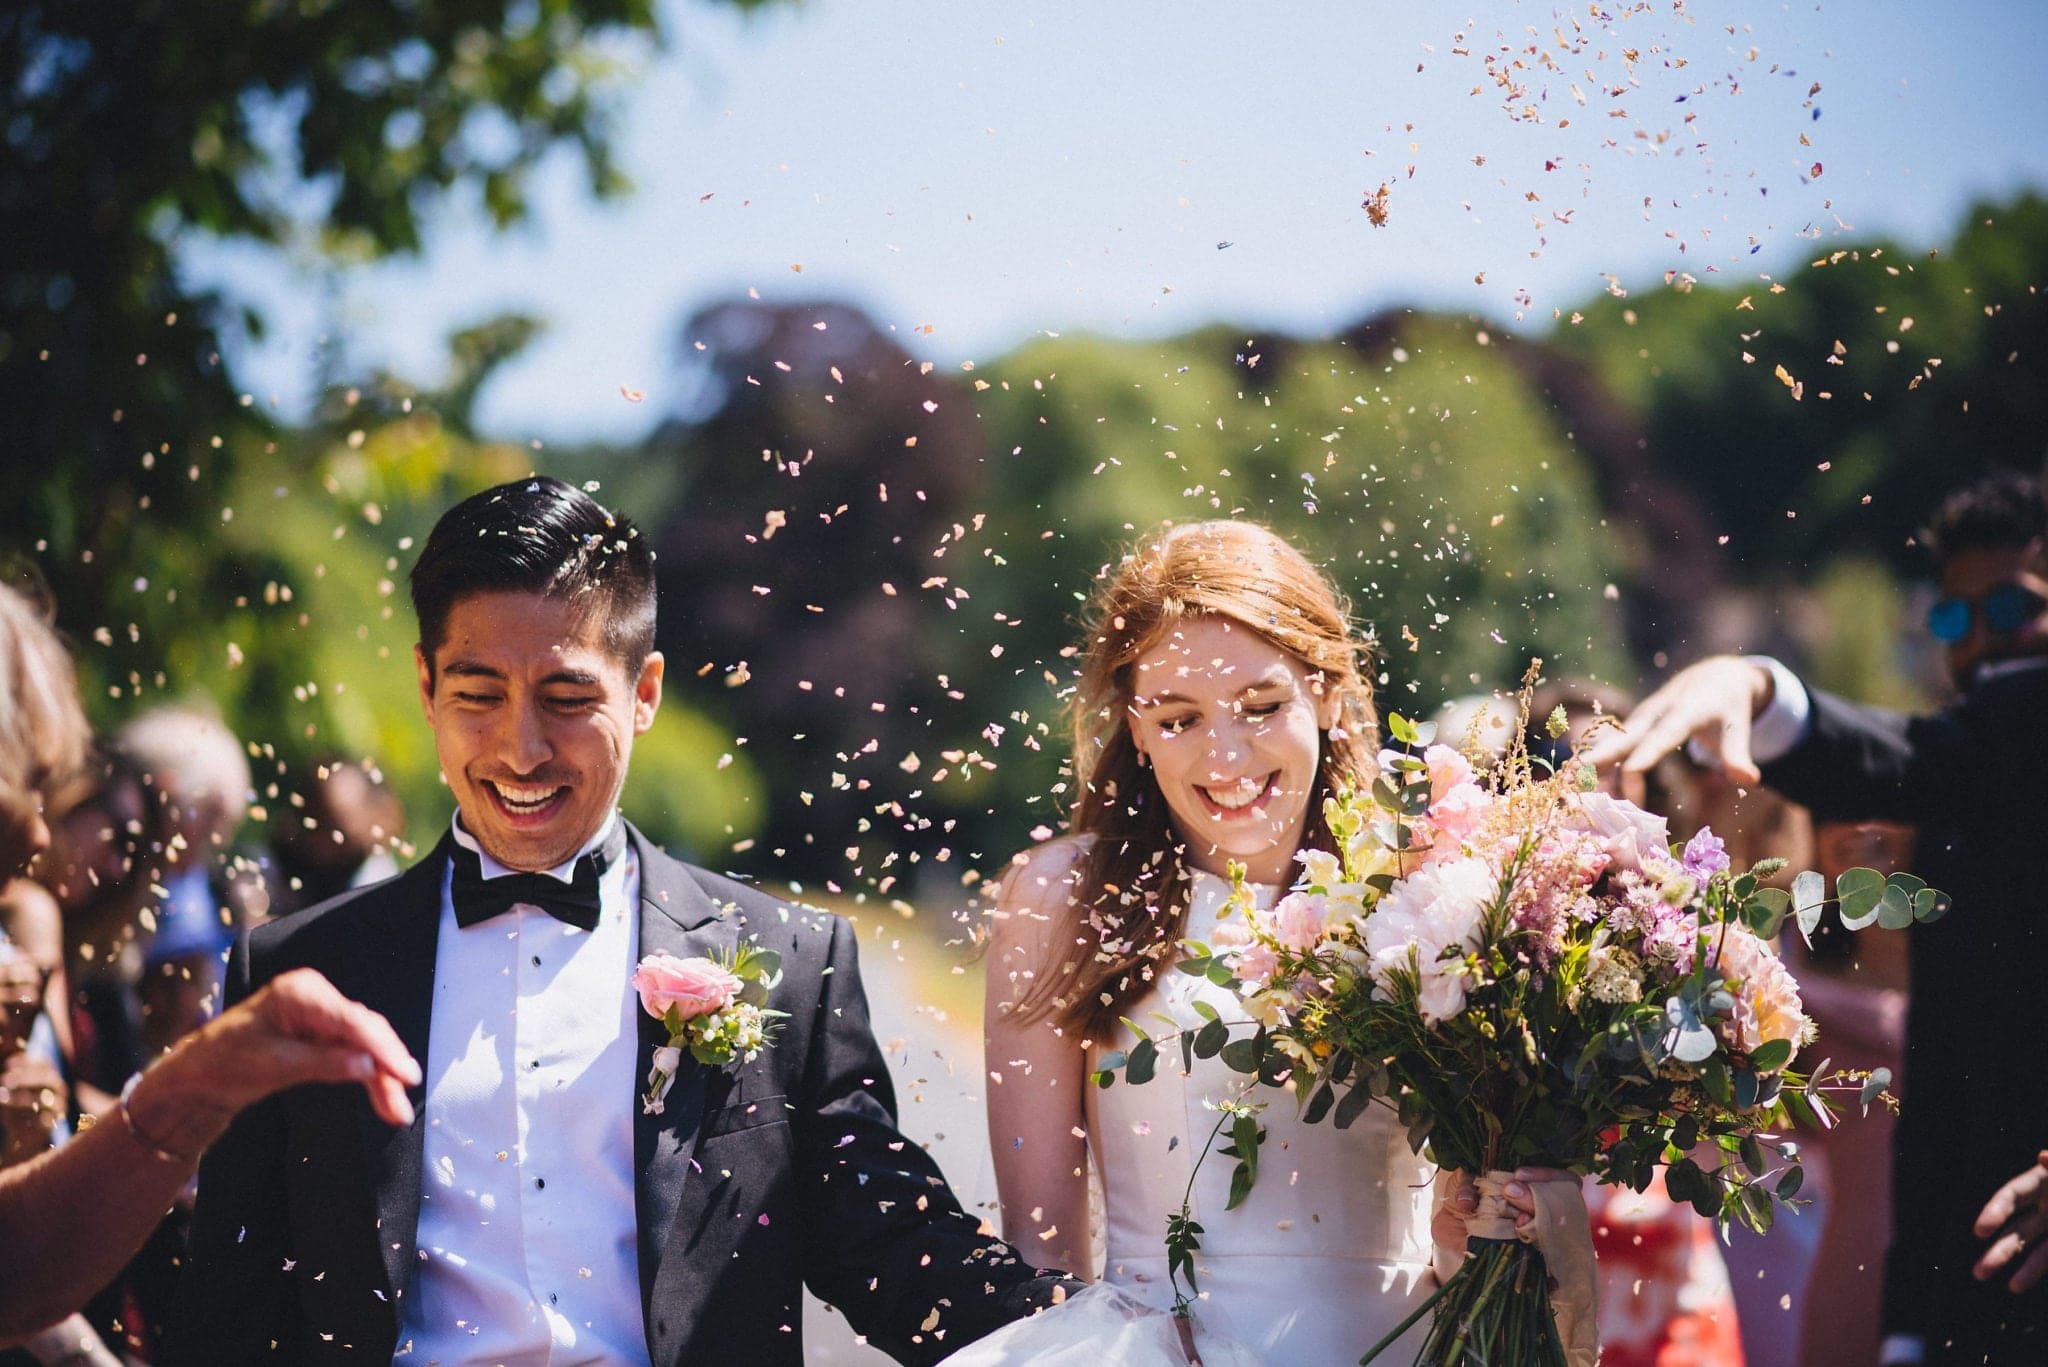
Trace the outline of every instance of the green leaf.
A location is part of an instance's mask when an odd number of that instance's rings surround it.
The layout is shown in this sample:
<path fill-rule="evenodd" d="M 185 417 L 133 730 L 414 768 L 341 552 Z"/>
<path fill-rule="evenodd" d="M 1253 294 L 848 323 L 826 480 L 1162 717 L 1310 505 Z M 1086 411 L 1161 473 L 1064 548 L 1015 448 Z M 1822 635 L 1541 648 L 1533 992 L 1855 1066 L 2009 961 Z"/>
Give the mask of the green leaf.
<path fill-rule="evenodd" d="M 1099 1088 L 1107 1089 L 1115 1082 L 1117 1072 L 1125 1066 L 1128 1057 L 1121 1051 L 1111 1051 L 1098 1059 L 1098 1066 L 1092 1077 Z"/>
<path fill-rule="evenodd" d="M 1924 924 L 1939 920 L 1949 910 L 1950 902 L 1946 894 L 1932 888 L 1923 888 L 1914 895 L 1913 907 L 1914 917 L 1917 922 Z"/>
<path fill-rule="evenodd" d="M 1397 713 L 1389 712 L 1386 719 L 1388 735 L 1396 743 L 1402 745 L 1413 745 L 1419 743 L 1419 733 L 1414 722 Z"/>
<path fill-rule="evenodd" d="M 1790 1059 L 1793 1047 L 1791 1040 L 1779 1039 L 1768 1041 L 1759 1047 L 1751 1054 L 1751 1063 L 1758 1072 L 1767 1073 L 1782 1068 Z"/>
<path fill-rule="evenodd" d="M 1857 867 L 1845 871 L 1837 878 L 1836 885 L 1843 925 L 1850 930 L 1861 929 L 1876 920 L 1886 884 L 1883 875 L 1873 868 Z"/>
<path fill-rule="evenodd" d="M 1145 1038 L 1132 1048 L 1129 1054 L 1125 1074 L 1126 1080 L 1134 1086 L 1148 1082 L 1154 1077 L 1158 1057 L 1155 1043 L 1149 1038 Z"/>
<path fill-rule="evenodd" d="M 1766 1169 L 1766 1162 L 1762 1147 L 1754 1135 L 1742 1135 L 1738 1147 L 1738 1153 L 1745 1169 L 1754 1177 L 1761 1177 Z"/>
<path fill-rule="evenodd" d="M 1196 1033 L 1194 1043 L 1194 1053 L 1196 1057 L 1205 1059 L 1213 1057 L 1222 1050 L 1229 1041 L 1228 1027 L 1221 1020 L 1211 1020 Z"/>
<path fill-rule="evenodd" d="M 1211 961 L 1206 970 L 1206 975 L 1209 981 L 1218 986 L 1228 988 L 1232 987 L 1235 981 L 1231 968 L 1223 959 L 1218 958 Z"/>
<path fill-rule="evenodd" d="M 1192 1002 L 1193 1010 L 1206 1021 L 1215 1022 L 1219 1020 L 1219 1015 L 1215 1007 L 1205 1000 L 1200 998 L 1195 998 Z"/>
<path fill-rule="evenodd" d="M 1758 889 L 1745 906 L 1744 913 L 1746 922 L 1757 935 L 1766 939 L 1774 938 L 1778 933 L 1791 908 L 1792 896 L 1783 889 L 1766 887 Z"/>
<path fill-rule="evenodd" d="M 1347 1129 L 1365 1110 L 1372 1100 L 1372 1090 L 1362 1080 L 1350 1088 L 1337 1103 L 1333 1119 L 1334 1125 L 1339 1129 Z"/>
<path fill-rule="evenodd" d="M 1892 1079 L 1889 1069 L 1879 1068 L 1872 1071 L 1870 1076 L 1863 1082 L 1859 1098 L 1863 1111 L 1867 1114 L 1869 1107 L 1890 1084 Z"/>
<path fill-rule="evenodd" d="M 1247 1198 L 1252 1188 L 1253 1181 L 1250 1169 L 1243 1163 L 1239 1163 L 1233 1170 L 1231 1178 L 1229 1195 L 1225 1207 L 1226 1211 L 1235 1209 Z"/>
<path fill-rule="evenodd" d="M 1205 955 L 1196 955 L 1179 960 L 1176 965 L 1179 972 L 1196 977 L 1207 977 L 1215 956 Z"/>
<path fill-rule="evenodd" d="M 1757 1104 L 1759 1087 L 1757 1073 L 1750 1068 L 1738 1067 L 1732 1070 L 1733 1097 L 1734 1107 L 1739 1110 L 1748 1110 Z"/>
<path fill-rule="evenodd" d="M 1795 1164 L 1786 1169 L 1776 1182 L 1776 1194 L 1781 1200 L 1793 1198 L 1802 1187 L 1804 1178 L 1803 1168 Z"/>
<path fill-rule="evenodd" d="M 1229 1042 L 1220 1051 L 1221 1061 L 1234 1072 L 1249 1074 L 1257 1074 L 1260 1064 L 1260 1052 L 1255 1038 L 1241 1038 Z"/>
<path fill-rule="evenodd" d="M 1896 884 L 1887 884 L 1880 899 L 1878 921 L 1880 928 L 1887 930 L 1901 930 L 1913 924 L 1913 907 L 1912 894 Z"/>
<path fill-rule="evenodd" d="M 1314 1090 L 1301 1114 L 1302 1122 L 1310 1124 L 1319 1123 L 1330 1111 L 1336 1102 L 1336 1093 L 1334 1088 L 1327 1080 Z"/>

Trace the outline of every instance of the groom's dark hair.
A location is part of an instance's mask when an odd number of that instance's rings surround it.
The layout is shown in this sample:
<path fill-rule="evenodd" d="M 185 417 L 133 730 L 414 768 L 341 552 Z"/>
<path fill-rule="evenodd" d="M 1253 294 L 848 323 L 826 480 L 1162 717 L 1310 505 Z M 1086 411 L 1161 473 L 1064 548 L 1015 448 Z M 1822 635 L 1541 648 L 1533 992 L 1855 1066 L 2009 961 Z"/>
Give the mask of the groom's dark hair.
<path fill-rule="evenodd" d="M 449 509 L 434 526 L 410 574 L 410 589 L 430 676 L 451 609 L 464 598 L 483 593 L 522 592 L 562 598 L 585 598 L 602 615 L 605 645 L 635 676 L 654 648 L 656 617 L 654 558 L 645 538 L 630 520 L 605 508 L 584 491 L 552 477 L 534 476 L 486 489 Z"/>
<path fill-rule="evenodd" d="M 1948 495 L 1918 538 L 1938 568 L 1963 551 L 1991 549 L 2023 549 L 2048 534 L 2048 509 L 2039 480 L 2016 471 L 1998 471 Z"/>

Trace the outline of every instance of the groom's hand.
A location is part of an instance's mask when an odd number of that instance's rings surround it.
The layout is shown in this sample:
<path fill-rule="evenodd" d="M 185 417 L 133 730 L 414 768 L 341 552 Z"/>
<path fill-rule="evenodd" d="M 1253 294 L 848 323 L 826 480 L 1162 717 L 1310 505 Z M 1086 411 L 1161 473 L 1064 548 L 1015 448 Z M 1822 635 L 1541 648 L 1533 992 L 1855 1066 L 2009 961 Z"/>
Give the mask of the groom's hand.
<path fill-rule="evenodd" d="M 1636 708 L 1622 727 L 1603 730 L 1584 750 L 1584 757 L 1599 771 L 1619 762 L 1622 795 L 1632 801 L 1642 801 L 1645 774 L 1665 756 L 1690 741 L 1698 741 L 1731 781 L 1745 785 L 1760 783 L 1761 774 L 1751 755 L 1751 721 L 1773 700 L 1774 684 L 1770 670 L 1737 656 L 1715 656 L 1681 670 Z"/>
<path fill-rule="evenodd" d="M 2026 1255 L 2009 1282 L 2009 1289 L 2017 1295 L 2030 1289 L 2048 1275 L 2048 1179 L 2048 1149 L 2039 1154 L 2035 1165 L 2003 1185 L 1984 1207 L 1974 1223 L 1977 1237 L 1994 1240 L 1972 1269 L 1977 1279 L 1988 1281 L 2005 1273 L 2022 1254 Z"/>

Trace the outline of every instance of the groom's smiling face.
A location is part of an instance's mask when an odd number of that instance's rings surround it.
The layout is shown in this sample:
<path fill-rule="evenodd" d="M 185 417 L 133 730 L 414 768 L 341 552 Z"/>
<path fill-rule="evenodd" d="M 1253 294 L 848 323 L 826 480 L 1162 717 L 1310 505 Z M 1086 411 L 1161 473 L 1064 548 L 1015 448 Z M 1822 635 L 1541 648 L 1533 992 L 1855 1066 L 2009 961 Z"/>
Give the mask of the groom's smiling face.
<path fill-rule="evenodd" d="M 605 640 L 602 606 L 528 592 L 493 592 L 465 596 L 450 607 L 433 660 L 416 651 L 422 697 L 441 765 L 468 831 L 502 865 L 529 872 L 553 868 L 577 854 L 615 808 L 627 772 L 633 740 L 651 727 L 660 700 L 663 659 L 655 652 L 633 672 Z"/>

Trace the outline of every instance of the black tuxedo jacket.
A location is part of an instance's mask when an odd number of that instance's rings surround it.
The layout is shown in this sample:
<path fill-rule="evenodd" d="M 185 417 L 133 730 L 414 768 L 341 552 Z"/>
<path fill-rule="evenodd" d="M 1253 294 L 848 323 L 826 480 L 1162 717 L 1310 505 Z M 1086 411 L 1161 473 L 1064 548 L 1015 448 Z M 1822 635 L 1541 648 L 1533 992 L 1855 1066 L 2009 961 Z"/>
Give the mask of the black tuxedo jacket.
<path fill-rule="evenodd" d="M 1052 1299 L 1059 1278 L 1038 1273 L 966 1214 L 926 1153 L 896 1130 L 891 1082 L 871 1030 L 850 925 L 673 860 L 633 830 L 640 871 L 640 954 L 717 955 L 747 938 L 783 954 L 783 978 L 768 1004 L 789 1013 L 772 1045 L 749 1064 L 710 1069 L 686 1057 L 661 1115 L 646 1115 L 639 1101 L 651 1050 L 667 1041 L 659 1024 L 641 1012 L 637 1090 L 617 1100 L 633 1109 L 640 1286 L 649 1361 L 657 1367 L 694 1363 L 801 1364 L 801 1285 L 838 1308 L 869 1341 L 907 1363 L 929 1363 Z M 190 1260 L 168 1362 L 178 1364 L 389 1362 L 416 1267 L 424 1116 L 398 1131 L 375 1118 L 360 1087 L 307 1086 L 276 1095 L 244 1113 L 202 1163 Z M 293 967 L 310 966 L 389 1019 L 415 1057 L 426 1062 L 442 881 L 450 842 L 398 877 L 255 929 L 236 946 L 229 970 L 230 1003 Z"/>
<path fill-rule="evenodd" d="M 1908 931 L 1911 985 L 1900 1115 L 1893 1155 L 1893 1231 L 1884 1271 L 1884 1328 L 1925 1338 L 1931 1364 L 2039 1364 L 2048 1361 L 2048 1291 L 2015 1299 L 2002 1285 L 1977 1283 L 1969 1271 L 1982 1246 L 1971 1230 L 1976 1213 L 2000 1184 L 2028 1167 L 2048 1141 L 2048 1090 L 2040 1085 L 2048 1057 L 2048 713 L 2048 663 L 1995 676 L 1943 712 L 1920 717 L 1864 707 L 1813 690 L 1813 724 L 1804 742 L 1764 770 L 1766 782 L 1826 820 L 1890 819 L 1918 827 L 1914 871 L 1954 898 L 1946 918 Z"/>

